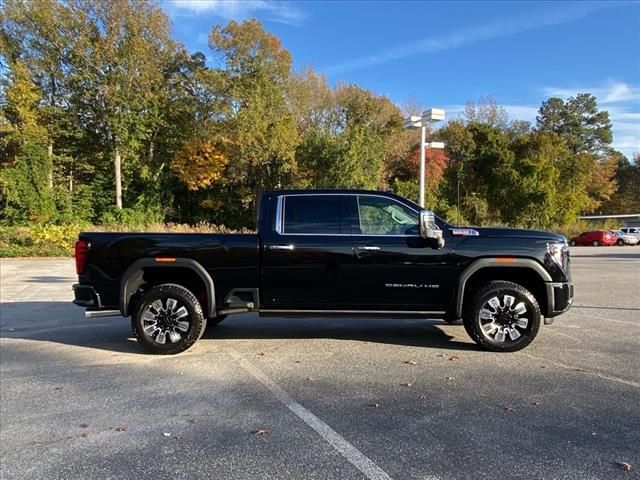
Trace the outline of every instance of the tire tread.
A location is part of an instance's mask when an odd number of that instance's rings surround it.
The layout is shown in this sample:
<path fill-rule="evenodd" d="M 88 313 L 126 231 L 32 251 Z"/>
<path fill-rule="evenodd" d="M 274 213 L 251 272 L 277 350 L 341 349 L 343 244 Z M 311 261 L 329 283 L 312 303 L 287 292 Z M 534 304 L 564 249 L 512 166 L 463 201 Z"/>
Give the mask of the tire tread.
<path fill-rule="evenodd" d="M 178 284 L 162 284 L 152 288 L 145 293 L 138 304 L 139 308 L 133 313 L 131 318 L 133 333 L 137 340 L 145 349 L 151 353 L 161 355 L 169 355 L 181 353 L 189 348 L 198 340 L 202 337 L 206 328 L 207 320 L 204 316 L 201 305 L 196 296 L 188 289 Z M 190 303 L 195 313 L 195 318 L 191 319 L 196 329 L 194 333 L 190 335 L 186 342 L 181 342 L 172 349 L 161 349 L 148 342 L 138 327 L 138 317 L 140 313 L 140 308 L 145 302 L 145 298 L 159 292 L 174 292 L 181 296 Z"/>
<path fill-rule="evenodd" d="M 496 280 L 498 281 L 491 281 L 485 286 L 474 292 L 470 300 L 465 303 L 463 311 L 463 323 L 466 331 L 475 343 L 491 351 L 500 352 L 511 352 L 520 350 L 528 345 L 534 340 L 538 333 L 541 323 L 541 314 L 539 305 L 532 293 L 522 286 L 516 283 L 508 281 Z M 499 290 L 513 290 L 526 297 L 534 305 L 534 312 L 538 319 L 527 338 L 527 341 L 520 344 L 503 347 L 487 342 L 477 329 L 474 322 L 474 313 L 477 308 L 481 298 L 491 291 L 497 291 Z"/>

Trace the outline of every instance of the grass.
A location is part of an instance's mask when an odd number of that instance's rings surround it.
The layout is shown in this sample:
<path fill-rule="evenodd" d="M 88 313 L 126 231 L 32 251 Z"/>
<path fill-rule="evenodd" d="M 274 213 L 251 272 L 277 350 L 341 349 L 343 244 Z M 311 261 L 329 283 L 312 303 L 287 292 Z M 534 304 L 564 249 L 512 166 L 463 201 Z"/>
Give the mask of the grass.
<path fill-rule="evenodd" d="M 73 255 L 74 244 L 81 231 L 159 232 L 170 233 L 250 233 L 250 230 L 232 230 L 223 226 L 201 223 L 196 225 L 178 224 L 170 223 L 166 224 L 158 223 L 153 223 L 140 228 L 132 229 L 125 225 L 89 225 L 85 224 L 67 225 L 4 226 L 0 226 L 0 258 L 17 257 L 68 257 Z"/>

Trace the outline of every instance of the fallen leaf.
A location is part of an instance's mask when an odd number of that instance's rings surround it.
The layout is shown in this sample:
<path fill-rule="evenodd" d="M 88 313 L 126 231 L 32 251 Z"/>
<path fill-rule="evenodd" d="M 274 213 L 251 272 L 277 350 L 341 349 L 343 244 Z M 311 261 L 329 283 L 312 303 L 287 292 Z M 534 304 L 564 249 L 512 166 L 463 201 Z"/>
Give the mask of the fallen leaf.
<path fill-rule="evenodd" d="M 260 356 L 264 356 L 267 354 L 264 352 L 260 352 L 256 355 Z"/>
<path fill-rule="evenodd" d="M 171 433 L 169 432 L 163 432 L 163 436 L 168 437 L 172 436 L 171 435 Z"/>
<path fill-rule="evenodd" d="M 87 438 L 90 436 L 90 432 L 84 432 L 80 435 L 82 436 L 80 437 Z"/>
<path fill-rule="evenodd" d="M 82 423 L 78 426 L 81 428 L 88 428 L 89 426 L 90 425 L 86 423 Z"/>
<path fill-rule="evenodd" d="M 298 364 L 302 362 L 300 360 L 296 360 L 296 361 L 294 362 Z"/>
<path fill-rule="evenodd" d="M 267 435 L 271 433 L 271 429 L 267 428 L 263 428 L 259 429 L 254 433 L 256 437 L 257 436 L 262 436 Z"/>
<path fill-rule="evenodd" d="M 118 426 L 120 427 L 116 427 L 115 430 L 117 432 L 122 432 L 127 431 L 127 427 L 126 427 Z"/>
<path fill-rule="evenodd" d="M 406 383 L 402 383 L 401 385 L 406 387 L 410 387 L 414 384 L 410 382 Z"/>
<path fill-rule="evenodd" d="M 410 365 L 417 365 L 417 362 L 413 360 L 407 360 L 409 361 L 405 361 L 404 363 Z"/>
<path fill-rule="evenodd" d="M 544 365 L 540 366 L 540 368 L 547 368 L 545 367 L 547 366 Z"/>
<path fill-rule="evenodd" d="M 627 462 L 616 462 L 619 467 L 624 471 L 629 471 L 633 468 L 631 464 Z"/>
<path fill-rule="evenodd" d="M 455 361 L 459 359 L 460 357 L 456 355 L 451 355 L 453 356 L 449 356 L 448 359 L 450 361 Z"/>
<path fill-rule="evenodd" d="M 511 412 L 515 412 L 516 410 L 510 406 L 505 406 L 503 407 L 505 411 Z"/>

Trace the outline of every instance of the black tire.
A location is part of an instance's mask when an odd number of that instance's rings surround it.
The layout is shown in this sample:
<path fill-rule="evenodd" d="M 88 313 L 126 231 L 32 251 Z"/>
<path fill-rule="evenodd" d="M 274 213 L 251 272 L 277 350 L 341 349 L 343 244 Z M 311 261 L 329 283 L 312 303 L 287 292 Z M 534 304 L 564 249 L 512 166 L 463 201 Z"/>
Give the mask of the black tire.
<path fill-rule="evenodd" d="M 617 243 L 618 246 L 624 246 L 624 241 L 622 239 L 618 239 L 616 243 Z"/>
<path fill-rule="evenodd" d="M 224 321 L 227 317 L 227 315 L 217 315 L 216 317 L 210 318 L 207 319 L 207 328 L 211 328 L 219 324 Z"/>
<path fill-rule="evenodd" d="M 203 314 L 200 303 L 192 292 L 178 284 L 163 284 L 147 290 L 141 297 L 136 310 L 132 315 L 132 324 L 133 332 L 138 342 L 151 353 L 168 355 L 180 353 L 188 349 L 202 336 L 207 322 Z M 158 309 L 159 304 L 162 308 Z"/>
<path fill-rule="evenodd" d="M 576 246 L 576 242 L 575 240 L 571 240 L 570 243 L 571 246 Z"/>
<path fill-rule="evenodd" d="M 478 344 L 491 351 L 500 352 L 513 352 L 523 349 L 533 341 L 538 334 L 542 321 L 542 317 L 539 305 L 536 299 L 527 289 L 516 283 L 505 281 L 492 281 L 475 292 L 465 304 L 463 319 L 465 329 L 471 338 Z M 490 306 L 489 302 L 498 299 L 500 309 Z M 490 330 L 492 324 L 498 330 Z M 488 318 L 494 313 L 493 319 Z M 507 297 L 514 297 L 508 301 Z"/>
<path fill-rule="evenodd" d="M 596 240 L 594 240 L 592 244 L 594 247 L 598 247 L 600 245 L 598 241 Z"/>

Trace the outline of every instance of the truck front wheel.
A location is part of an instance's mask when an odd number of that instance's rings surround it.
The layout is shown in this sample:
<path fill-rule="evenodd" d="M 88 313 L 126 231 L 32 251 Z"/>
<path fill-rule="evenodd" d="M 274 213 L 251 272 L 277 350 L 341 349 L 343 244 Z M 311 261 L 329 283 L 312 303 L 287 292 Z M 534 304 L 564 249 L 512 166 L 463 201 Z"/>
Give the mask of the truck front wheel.
<path fill-rule="evenodd" d="M 523 349 L 533 341 L 539 331 L 542 321 L 542 316 L 537 300 L 527 289 L 515 283 L 506 281 L 493 281 L 475 292 L 470 300 L 466 303 L 463 317 L 465 329 L 471 338 L 477 343 L 492 351 L 501 352 L 513 352 Z"/>
<path fill-rule="evenodd" d="M 164 284 L 151 288 L 145 292 L 138 303 L 138 307 L 132 315 L 132 326 L 134 334 L 140 344 L 151 353 L 158 354 L 176 354 L 184 351 L 191 347 L 203 334 L 206 324 L 200 303 L 190 290 L 176 284 Z"/>

